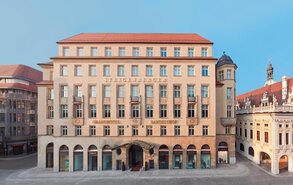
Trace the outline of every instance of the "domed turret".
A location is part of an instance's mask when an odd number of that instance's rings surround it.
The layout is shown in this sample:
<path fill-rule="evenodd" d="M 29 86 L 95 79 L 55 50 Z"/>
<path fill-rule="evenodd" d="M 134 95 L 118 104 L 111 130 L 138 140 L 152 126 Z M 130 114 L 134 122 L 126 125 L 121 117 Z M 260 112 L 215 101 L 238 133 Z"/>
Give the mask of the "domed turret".
<path fill-rule="evenodd" d="M 224 51 L 223 54 L 218 60 L 216 66 L 219 67 L 223 65 L 230 64 L 235 65 L 236 67 L 236 65 L 233 61 L 230 56 L 226 55 Z"/>

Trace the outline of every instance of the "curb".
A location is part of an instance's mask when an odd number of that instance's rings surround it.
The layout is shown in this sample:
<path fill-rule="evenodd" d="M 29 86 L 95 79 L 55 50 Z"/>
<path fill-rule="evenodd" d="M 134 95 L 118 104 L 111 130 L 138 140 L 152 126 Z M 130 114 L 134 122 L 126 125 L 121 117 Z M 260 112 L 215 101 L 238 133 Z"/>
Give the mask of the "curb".
<path fill-rule="evenodd" d="M 9 157 L 0 157 L 0 161 L 6 161 L 13 160 L 24 159 L 32 156 L 36 156 L 37 154 L 38 153 L 33 153 L 31 154 L 19 156 Z"/>

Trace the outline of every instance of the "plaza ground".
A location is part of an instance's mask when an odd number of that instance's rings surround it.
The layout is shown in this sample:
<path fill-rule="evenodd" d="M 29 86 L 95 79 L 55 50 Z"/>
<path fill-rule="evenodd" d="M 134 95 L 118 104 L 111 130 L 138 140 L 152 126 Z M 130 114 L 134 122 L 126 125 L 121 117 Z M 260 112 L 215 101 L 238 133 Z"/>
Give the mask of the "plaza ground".
<path fill-rule="evenodd" d="M 267 172 L 243 157 L 237 156 L 237 164 L 233 165 L 222 165 L 215 169 L 204 170 L 200 169 L 190 170 L 155 170 L 135 172 L 125 171 L 126 172 L 118 171 L 83 172 L 74 172 L 70 173 L 66 172 L 58 173 L 54 172 L 50 169 L 40 169 L 36 168 L 36 154 L 33 155 L 10 159 L 0 159 L 0 185 L 40 185 L 44 184 L 49 185 L 53 184 L 64 185 L 70 184 L 81 185 L 92 185 L 101 184 L 105 185 L 120 184 L 124 185 L 139 184 L 166 184 L 171 185 L 180 184 L 213 185 L 211 184 L 224 185 L 228 184 L 239 185 L 253 184 L 260 185 L 270 185 L 274 184 L 279 185 L 292 185 L 293 179 L 293 173 L 285 172 L 279 175 L 274 176 L 268 172 Z"/>

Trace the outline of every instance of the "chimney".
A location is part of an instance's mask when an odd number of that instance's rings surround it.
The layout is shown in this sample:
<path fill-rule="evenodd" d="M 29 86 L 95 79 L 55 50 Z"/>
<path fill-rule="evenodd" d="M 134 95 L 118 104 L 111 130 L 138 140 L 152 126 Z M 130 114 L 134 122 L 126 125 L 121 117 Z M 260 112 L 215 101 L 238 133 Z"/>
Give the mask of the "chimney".
<path fill-rule="evenodd" d="M 288 90 L 287 78 L 288 77 L 284 76 L 282 78 L 282 101 L 285 102 L 287 98 Z"/>

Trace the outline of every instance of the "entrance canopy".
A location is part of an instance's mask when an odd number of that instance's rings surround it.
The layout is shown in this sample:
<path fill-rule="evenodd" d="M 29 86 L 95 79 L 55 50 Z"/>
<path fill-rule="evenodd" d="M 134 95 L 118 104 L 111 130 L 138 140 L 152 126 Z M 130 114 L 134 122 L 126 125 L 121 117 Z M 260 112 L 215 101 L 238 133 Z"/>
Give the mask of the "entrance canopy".
<path fill-rule="evenodd" d="M 117 146 L 111 149 L 114 150 L 115 150 L 121 147 L 129 146 L 133 145 L 137 145 L 142 147 L 143 148 L 147 150 L 153 149 L 155 146 L 155 144 L 139 140 L 133 140 L 135 141 L 131 141 L 127 143 Z"/>

